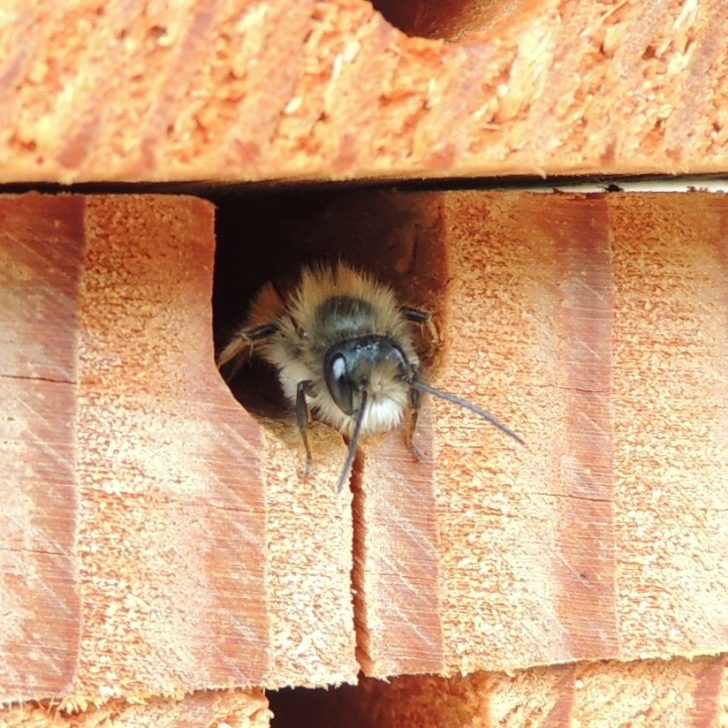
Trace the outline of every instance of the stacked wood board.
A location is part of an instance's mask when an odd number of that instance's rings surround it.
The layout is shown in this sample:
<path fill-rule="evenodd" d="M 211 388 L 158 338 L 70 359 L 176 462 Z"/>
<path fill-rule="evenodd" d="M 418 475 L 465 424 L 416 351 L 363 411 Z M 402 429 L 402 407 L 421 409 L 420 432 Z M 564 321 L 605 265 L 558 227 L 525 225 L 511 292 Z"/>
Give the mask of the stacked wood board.
<path fill-rule="evenodd" d="M 726 198 L 704 193 L 657 195 L 299 189 L 218 192 L 228 182 L 543 174 L 725 172 L 726 47 L 720 41 L 720 3 L 519 3 L 496 7 L 443 4 L 440 13 L 379 4 L 398 30 L 363 0 L 289 4 L 241 1 L 170 8 L 149 3 L 69 3 L 35 9 L 9 3 L 0 28 L 5 120 L 0 147 L 0 178 L 8 183 L 205 180 L 204 194 L 218 203 L 216 274 L 214 207 L 201 198 L 169 195 L 5 195 L 0 201 L 4 413 L 0 456 L 6 505 L 0 515 L 1 725 L 266 725 L 270 716 L 262 689 L 347 684 L 351 687 L 271 698 L 282 725 L 317 711 L 327 724 L 396 725 L 720 725 L 726 714 L 728 424 Z M 317 423 L 312 430 L 316 471 L 304 481 L 298 432 L 287 413 L 259 406 L 272 378 L 251 370 L 230 392 L 214 367 L 214 350 L 241 319 L 256 288 L 271 276 L 332 255 L 372 270 L 410 303 L 434 313 L 444 340 L 426 369 L 432 382 L 490 408 L 525 436 L 523 449 L 445 402 L 426 402 L 418 438 L 426 456 L 415 463 L 397 431 L 364 444 L 347 494 L 334 493 L 346 446 L 337 432 Z"/>

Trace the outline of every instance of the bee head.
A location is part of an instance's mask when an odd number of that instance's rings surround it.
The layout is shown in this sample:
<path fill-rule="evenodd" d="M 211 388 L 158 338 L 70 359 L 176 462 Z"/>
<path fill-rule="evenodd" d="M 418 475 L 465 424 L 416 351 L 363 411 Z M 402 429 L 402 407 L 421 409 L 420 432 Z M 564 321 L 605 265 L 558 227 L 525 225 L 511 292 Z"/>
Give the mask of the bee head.
<path fill-rule="evenodd" d="M 376 398 L 380 393 L 386 395 L 386 391 L 393 383 L 408 382 L 412 376 L 412 366 L 402 350 L 391 337 L 383 335 L 366 335 L 337 342 L 327 350 L 324 357 L 324 377 L 328 390 L 338 407 L 345 413 L 352 416 L 360 410 L 364 393 L 369 398 Z"/>

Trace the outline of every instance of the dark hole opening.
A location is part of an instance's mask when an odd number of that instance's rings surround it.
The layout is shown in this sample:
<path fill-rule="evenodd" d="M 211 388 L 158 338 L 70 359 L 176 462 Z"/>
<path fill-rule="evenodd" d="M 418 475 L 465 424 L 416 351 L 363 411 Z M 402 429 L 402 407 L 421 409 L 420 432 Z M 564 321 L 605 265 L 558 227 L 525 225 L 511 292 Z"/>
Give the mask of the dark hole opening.
<path fill-rule="evenodd" d="M 213 312 L 215 347 L 218 352 L 245 321 L 251 300 L 265 283 L 272 281 L 284 287 L 296 282 L 303 266 L 316 262 L 341 260 L 368 271 L 395 289 L 402 303 L 424 309 L 440 320 L 443 314 L 446 261 L 440 234 L 441 222 L 435 193 L 405 193 L 378 190 L 348 191 L 319 189 L 220 194 L 213 198 L 218 207 L 216 229 L 217 242 L 213 299 Z M 235 397 L 251 413 L 265 417 L 280 417 L 292 414 L 292 407 L 284 398 L 274 369 L 256 357 L 250 357 L 229 385 Z"/>
<path fill-rule="evenodd" d="M 524 0 L 515 0 L 505 3 L 494 0 L 372 0 L 372 4 L 385 18 L 388 22 L 408 35 L 426 38 L 446 40 L 450 42 L 459 42 L 483 33 L 487 31 L 497 24 L 518 12 Z"/>
<path fill-rule="evenodd" d="M 362 685 L 347 685 L 329 689 L 287 688 L 266 692 L 274 717 L 271 724 L 274 728 L 370 728 L 376 724 L 372 716 L 366 699 L 368 683 L 376 682 L 364 679 Z M 379 683 L 382 689 L 386 689 L 385 683 Z"/>

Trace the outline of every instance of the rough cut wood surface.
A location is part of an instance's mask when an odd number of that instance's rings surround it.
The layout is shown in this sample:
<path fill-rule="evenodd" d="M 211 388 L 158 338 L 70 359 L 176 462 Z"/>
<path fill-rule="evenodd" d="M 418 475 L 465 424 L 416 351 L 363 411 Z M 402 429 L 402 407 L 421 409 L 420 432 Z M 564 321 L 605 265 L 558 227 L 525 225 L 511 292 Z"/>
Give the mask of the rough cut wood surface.
<path fill-rule="evenodd" d="M 0 513 L 0 657 L 0 702 L 73 696 L 134 698 L 205 688 L 352 681 L 356 674 L 350 590 L 351 520 L 348 498 L 331 498 L 331 471 L 324 468 L 308 485 L 306 506 L 299 505 L 300 482 L 295 468 L 283 476 L 274 469 L 280 444 L 237 404 L 214 367 L 212 329 L 213 207 L 204 201 L 179 197 L 59 197 L 32 195 L 0 197 L 1 307 L 0 383 L 4 404 L 0 428 L 4 507 Z"/>
<path fill-rule="evenodd" d="M 630 726 L 637 728 L 723 728 L 728 718 L 728 667 L 724 656 L 687 660 L 679 657 L 668 661 L 645 660 L 632 663 L 608 662 L 586 663 L 537 668 L 511 673 L 475 673 L 466 677 L 404 676 L 388 682 L 365 679 L 358 688 L 347 688 L 334 692 L 317 691 L 315 695 L 302 696 L 286 708 L 290 716 L 301 716 L 302 720 L 289 724 L 309 728 L 319 725 L 316 716 L 329 715 L 328 728 L 408 728 L 413 725 L 422 728 L 565 728 Z"/>
<path fill-rule="evenodd" d="M 436 402 L 433 432 L 435 511 L 444 670 L 502 669 L 583 659 L 710 654 L 728 650 L 728 579 L 726 501 L 728 487 L 728 251 L 726 244 L 728 198 L 708 195 L 607 195 L 589 197 L 443 193 L 442 244 L 449 253 L 446 366 L 436 380 L 441 386 L 486 404 L 524 435 L 528 447 L 521 448 L 445 403 Z M 389 588 L 375 595 L 385 604 L 396 598 Z M 385 518 L 396 523 L 397 512 L 390 511 Z"/>
<path fill-rule="evenodd" d="M 271 716 L 266 698 L 261 690 L 202 691 L 175 698 L 150 697 L 138 703 L 129 703 L 120 699 L 112 699 L 98 706 L 82 700 L 70 700 L 40 704 L 30 703 L 14 707 L 0 708 L 0 728 L 7 728 L 111 728 L 198 728 L 205 726 L 244 728 L 269 728 Z"/>
<path fill-rule="evenodd" d="M 728 45 L 724 41 L 724 4 L 719 0 L 610 0 L 527 0 L 505 3 L 409 3 L 381 0 L 378 6 L 413 35 L 403 34 L 364 0 L 246 0 L 163 3 L 122 0 L 31 4 L 15 0 L 5 2 L 0 23 L 0 70 L 1 88 L 0 177 L 1 181 L 158 180 L 360 179 L 364 177 L 460 176 L 513 174 L 725 172 L 728 165 Z"/>
<path fill-rule="evenodd" d="M 76 405 L 76 344 L 78 287 L 81 262 L 83 221 L 80 206 L 59 198 L 31 196 L 21 206 L 14 197 L 0 200 L 0 327 L 3 343 L 0 347 L 0 393 L 3 401 L 0 429 L 3 507 L 0 511 L 0 659 L 2 663 L 0 699 L 53 696 L 71 685 L 78 656 L 80 606 L 76 560 L 72 552 L 78 499 L 74 461 L 74 432 L 72 415 Z"/>
<path fill-rule="evenodd" d="M 524 448 L 449 403 L 427 401 L 419 436 L 426 458 L 415 463 L 396 433 L 366 443 L 356 465 L 351 496 L 333 490 L 345 452 L 339 435 L 323 425 L 312 428 L 316 474 L 303 482 L 300 440 L 290 419 L 255 419 L 236 403 L 214 370 L 210 300 L 212 280 L 212 207 L 191 198 L 6 196 L 0 200 L 4 347 L 0 356 L 6 416 L 1 421 L 5 505 L 0 514 L 2 699 L 141 697 L 201 688 L 354 682 L 359 663 L 369 675 L 511 669 L 583 660 L 710 655 L 728 651 L 725 493 L 728 462 L 727 197 L 720 195 L 548 195 L 474 192 L 402 193 L 364 191 L 250 196 L 222 209 L 215 302 L 218 334 L 243 314 L 245 298 L 271 273 L 329 254 L 369 267 L 397 286 L 403 301 L 433 311 L 446 342 L 432 359 L 431 381 L 490 408 L 527 438 Z"/>

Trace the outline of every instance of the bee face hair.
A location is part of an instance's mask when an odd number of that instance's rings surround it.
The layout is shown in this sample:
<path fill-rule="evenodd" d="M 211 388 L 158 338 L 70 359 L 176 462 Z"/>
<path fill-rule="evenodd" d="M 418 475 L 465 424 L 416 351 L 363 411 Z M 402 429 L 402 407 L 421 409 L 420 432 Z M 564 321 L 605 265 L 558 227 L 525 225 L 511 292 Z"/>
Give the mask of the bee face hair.
<path fill-rule="evenodd" d="M 408 398 L 408 386 L 403 379 L 393 377 L 393 357 L 396 352 L 405 370 L 419 366 L 419 358 L 415 350 L 412 333 L 391 290 L 364 274 L 340 263 L 337 267 L 317 267 L 304 270 L 298 287 L 290 299 L 286 311 L 278 320 L 279 330 L 261 349 L 262 355 L 276 367 L 286 396 L 294 402 L 299 381 L 309 381 L 307 400 L 317 417 L 350 437 L 353 433 L 356 423 L 353 413 L 358 410 L 361 391 L 365 388 L 369 395 L 361 425 L 361 434 L 390 430 L 402 421 Z M 385 340 L 393 343 L 387 348 Z"/>
<path fill-rule="evenodd" d="M 424 383 L 420 378 L 420 360 L 414 346 L 413 326 L 427 324 L 435 331 L 428 314 L 400 305 L 391 289 L 364 273 L 341 263 L 333 266 L 322 265 L 304 269 L 297 287 L 290 296 L 280 296 L 270 284 L 264 287 L 253 302 L 248 320 L 220 354 L 218 364 L 234 373 L 245 354 L 256 351 L 276 368 L 285 395 L 294 404 L 307 455 L 306 472 L 311 468 L 311 453 L 306 432 L 309 411 L 350 438 L 349 449 L 339 484 L 339 490 L 348 479 L 361 435 L 392 429 L 401 423 L 407 410 L 411 410 L 409 442 L 414 434 L 421 392 L 427 392 L 469 409 L 520 442 L 521 438 L 486 411 L 466 401 Z"/>
<path fill-rule="evenodd" d="M 391 397 L 395 390 L 401 388 L 401 383 L 408 381 L 413 373 L 412 368 L 403 351 L 390 336 L 376 334 L 353 337 L 331 345 L 325 353 L 323 361 L 324 377 L 329 393 L 336 404 L 344 413 L 350 416 L 360 408 L 361 393 L 365 391 L 373 398 Z"/>

